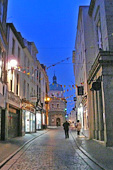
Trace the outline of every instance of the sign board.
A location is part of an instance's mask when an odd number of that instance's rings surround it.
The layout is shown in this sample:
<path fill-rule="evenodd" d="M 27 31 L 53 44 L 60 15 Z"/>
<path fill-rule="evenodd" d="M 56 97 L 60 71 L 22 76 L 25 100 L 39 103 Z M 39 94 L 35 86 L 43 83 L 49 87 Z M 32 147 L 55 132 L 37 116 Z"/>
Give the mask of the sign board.
<path fill-rule="evenodd" d="M 93 90 L 97 91 L 101 89 L 101 82 L 93 82 L 92 85 Z"/>
<path fill-rule="evenodd" d="M 78 86 L 77 88 L 78 92 L 78 96 L 83 95 L 84 95 L 84 86 Z"/>
<path fill-rule="evenodd" d="M 33 102 L 37 102 L 37 97 L 30 97 L 30 101 Z"/>
<path fill-rule="evenodd" d="M 77 101 L 77 98 L 76 97 L 72 98 L 75 100 L 73 101 Z"/>

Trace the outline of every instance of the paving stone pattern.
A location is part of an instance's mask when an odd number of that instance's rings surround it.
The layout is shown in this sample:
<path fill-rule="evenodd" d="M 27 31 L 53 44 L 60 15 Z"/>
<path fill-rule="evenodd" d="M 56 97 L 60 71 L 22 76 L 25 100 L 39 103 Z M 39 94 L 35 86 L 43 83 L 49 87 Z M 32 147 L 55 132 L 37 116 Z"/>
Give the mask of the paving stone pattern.
<path fill-rule="evenodd" d="M 10 170 L 92 170 L 77 153 L 76 150 L 77 149 L 71 135 L 69 139 L 65 139 L 63 130 L 61 129 L 54 129 L 36 139 L 35 140 L 29 147 L 20 157 L 16 162 L 16 163 L 11 166 L 13 167 L 10 167 Z M 74 148 L 73 146 L 74 144 Z"/>

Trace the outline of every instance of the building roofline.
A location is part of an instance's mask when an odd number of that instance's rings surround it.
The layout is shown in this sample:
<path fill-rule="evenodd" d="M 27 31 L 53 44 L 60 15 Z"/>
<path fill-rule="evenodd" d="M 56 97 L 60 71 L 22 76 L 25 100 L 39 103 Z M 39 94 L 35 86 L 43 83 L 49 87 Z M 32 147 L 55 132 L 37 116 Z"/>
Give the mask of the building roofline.
<path fill-rule="evenodd" d="M 20 44 L 21 44 L 22 48 L 25 48 L 25 46 L 20 32 L 17 32 L 17 31 L 13 23 L 7 23 L 7 27 L 8 25 L 12 30 Z"/>
<path fill-rule="evenodd" d="M 92 16 L 93 11 L 95 4 L 96 0 L 91 0 L 88 13 L 89 13 L 90 16 Z"/>

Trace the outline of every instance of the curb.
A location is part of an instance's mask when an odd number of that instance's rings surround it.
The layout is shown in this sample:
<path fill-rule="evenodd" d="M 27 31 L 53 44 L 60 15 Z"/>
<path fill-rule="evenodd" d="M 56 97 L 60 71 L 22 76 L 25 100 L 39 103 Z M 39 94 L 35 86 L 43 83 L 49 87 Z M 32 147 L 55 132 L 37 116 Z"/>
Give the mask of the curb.
<path fill-rule="evenodd" d="M 37 138 L 48 132 L 50 130 L 47 130 L 47 131 L 35 137 L 34 137 L 26 142 L 21 146 L 14 152 L 10 155 L 3 161 L 0 163 L 0 169 L 12 158 L 23 148 L 26 146 L 24 145 L 26 145 Z"/>
<path fill-rule="evenodd" d="M 103 170 L 106 170 L 106 167 L 105 167 L 94 158 L 85 150 L 80 146 L 76 139 L 76 138 L 73 137 L 74 140 L 79 150 L 85 155 L 92 161 L 97 165 Z M 73 135 L 72 134 L 72 136 L 73 136 Z"/>

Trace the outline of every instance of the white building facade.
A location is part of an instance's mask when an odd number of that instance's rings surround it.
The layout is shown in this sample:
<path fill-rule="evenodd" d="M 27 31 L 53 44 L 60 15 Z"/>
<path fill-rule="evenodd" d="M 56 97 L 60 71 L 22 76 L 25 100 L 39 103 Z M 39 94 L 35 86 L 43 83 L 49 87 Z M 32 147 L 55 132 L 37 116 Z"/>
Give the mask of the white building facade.
<path fill-rule="evenodd" d="M 49 86 L 48 82 L 48 78 L 46 72 L 36 57 L 38 51 L 34 43 L 26 40 L 21 36 L 20 32 L 18 32 L 12 23 L 8 23 L 10 24 L 7 24 L 7 34 L 8 48 L 7 71 L 8 69 L 7 78 L 7 85 L 6 106 L 6 115 L 5 120 L 6 118 L 5 130 L 6 128 L 5 138 L 11 138 L 13 137 L 25 135 L 25 133 L 29 133 L 36 132 L 37 129 L 42 129 L 44 124 L 46 123 L 45 117 L 46 117 L 45 103 L 44 99 L 48 90 L 47 86 Z M 37 128 L 37 109 L 40 114 L 40 123 L 39 128 Z M 39 72 L 39 68 L 40 66 L 40 70 Z"/>

